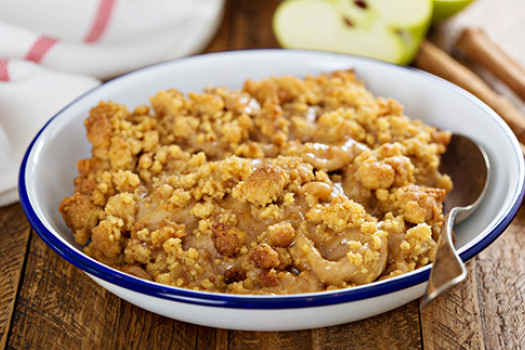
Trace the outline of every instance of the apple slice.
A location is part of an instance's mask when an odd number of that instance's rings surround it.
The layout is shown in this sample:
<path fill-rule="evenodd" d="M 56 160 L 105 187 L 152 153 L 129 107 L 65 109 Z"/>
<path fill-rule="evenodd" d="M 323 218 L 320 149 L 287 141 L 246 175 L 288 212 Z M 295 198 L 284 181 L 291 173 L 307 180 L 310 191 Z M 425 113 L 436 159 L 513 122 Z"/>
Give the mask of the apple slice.
<path fill-rule="evenodd" d="M 474 1 L 472 0 L 433 0 L 434 7 L 433 11 L 432 20 L 432 24 L 436 24 L 454 15 L 462 10 Z"/>
<path fill-rule="evenodd" d="M 429 27 L 432 14 L 432 0 L 285 0 L 278 5 L 273 17 L 273 31 L 280 45 L 285 48 L 310 49 L 345 53 L 369 57 L 397 64 L 407 64 L 412 61 Z"/>

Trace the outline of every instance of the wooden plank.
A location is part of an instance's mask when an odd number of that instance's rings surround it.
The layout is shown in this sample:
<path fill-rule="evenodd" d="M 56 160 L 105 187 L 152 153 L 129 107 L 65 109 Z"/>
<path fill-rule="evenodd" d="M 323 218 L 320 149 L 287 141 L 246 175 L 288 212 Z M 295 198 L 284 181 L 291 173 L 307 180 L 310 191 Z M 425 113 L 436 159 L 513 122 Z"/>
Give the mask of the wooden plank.
<path fill-rule="evenodd" d="M 235 13 L 230 0 L 226 0 L 224 10 L 223 17 L 220 25 L 213 39 L 208 46 L 203 52 L 216 52 L 225 50 L 229 45 L 229 41 L 231 30 L 230 24 L 232 15 Z"/>
<path fill-rule="evenodd" d="M 223 19 L 218 31 L 213 40 L 204 51 L 207 52 L 214 52 L 230 50 L 265 48 L 278 48 L 279 46 L 273 33 L 272 26 L 272 19 L 275 9 L 280 2 L 276 0 L 250 1 L 239 0 L 227 0 Z"/>
<path fill-rule="evenodd" d="M 478 292 L 476 268 L 478 263 L 476 257 L 467 264 L 468 278 L 448 292 L 434 300 L 427 308 L 421 311 L 421 316 L 422 337 L 423 345 L 426 350 L 457 349 L 484 349 L 482 330 L 483 331 L 480 315 L 480 307 L 478 297 Z"/>
<path fill-rule="evenodd" d="M 8 338 L 9 330 L 16 301 L 20 278 L 22 273 L 30 232 L 30 227 L 19 204 L 15 204 L 6 207 L 0 208 L 0 257 L 2 257 L 2 267 L 0 270 L 0 349 L 5 348 Z"/>
<path fill-rule="evenodd" d="M 418 309 L 418 302 L 414 301 L 392 311 L 363 320 L 338 326 L 317 329 L 313 330 L 312 348 L 316 350 L 343 349 L 421 349 L 421 344 Z"/>
<path fill-rule="evenodd" d="M 200 350 L 210 350 L 227 349 L 227 334 L 221 334 L 218 329 L 210 327 L 201 326 L 197 328 L 197 332 L 196 343 L 193 349 Z"/>
<path fill-rule="evenodd" d="M 275 0 L 252 1 L 240 0 L 229 0 L 231 15 L 227 24 L 229 27 L 228 45 L 222 50 L 235 49 L 272 48 L 279 47 L 272 30 L 272 19 L 275 9 L 279 2 Z"/>
<path fill-rule="evenodd" d="M 229 345 L 228 349 L 233 350 L 270 349 L 281 350 L 306 349 L 311 349 L 312 339 L 310 330 L 306 330 L 302 331 L 276 332 L 260 332 L 230 331 L 229 334 Z"/>
<path fill-rule="evenodd" d="M 229 349 L 229 330 L 223 329 L 217 329 L 216 332 L 216 337 L 215 350 L 225 350 Z"/>
<path fill-rule="evenodd" d="M 525 210 L 523 206 L 512 225 L 488 248 L 480 254 L 477 262 L 476 277 L 478 281 L 478 292 L 481 308 L 481 316 L 483 323 L 483 330 L 484 342 L 487 349 L 525 349 L 525 235 L 523 229 L 525 222 Z"/>

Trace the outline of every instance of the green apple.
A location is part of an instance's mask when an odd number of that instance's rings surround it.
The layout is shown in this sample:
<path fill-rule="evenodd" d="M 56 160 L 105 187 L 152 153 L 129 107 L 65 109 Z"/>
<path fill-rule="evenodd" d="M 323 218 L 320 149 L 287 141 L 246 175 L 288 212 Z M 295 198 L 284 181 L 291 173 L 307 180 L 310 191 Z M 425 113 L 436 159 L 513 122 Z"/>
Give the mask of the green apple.
<path fill-rule="evenodd" d="M 429 28 L 432 14 L 432 0 L 284 0 L 277 7 L 273 17 L 273 31 L 280 45 L 285 48 L 308 49 L 346 53 L 373 58 L 401 65 L 410 63 L 414 57 Z"/>
<path fill-rule="evenodd" d="M 436 24 L 450 17 L 459 12 L 473 2 L 473 0 L 433 0 L 433 5 L 434 7 L 432 17 L 432 24 Z"/>

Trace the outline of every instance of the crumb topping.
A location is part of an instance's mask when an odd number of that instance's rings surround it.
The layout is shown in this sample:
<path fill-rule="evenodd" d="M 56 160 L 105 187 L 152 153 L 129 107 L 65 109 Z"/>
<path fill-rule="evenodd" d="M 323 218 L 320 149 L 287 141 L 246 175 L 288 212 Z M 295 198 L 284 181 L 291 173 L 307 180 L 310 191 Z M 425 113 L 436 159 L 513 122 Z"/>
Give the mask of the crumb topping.
<path fill-rule="evenodd" d="M 300 293 L 351 287 L 409 272 L 433 261 L 438 233 L 443 220 L 443 202 L 452 185 L 450 178 L 438 170 L 441 155 L 450 141 L 450 133 L 405 116 L 402 105 L 393 99 L 374 96 L 350 69 L 301 78 L 289 76 L 272 77 L 258 81 L 247 80 L 241 90 L 230 90 L 223 87 L 208 87 L 202 92 L 185 94 L 175 89 L 164 90 L 151 97 L 149 106 L 139 106 L 130 111 L 126 106 L 110 101 L 102 101 L 92 109 L 84 124 L 92 147 L 91 158 L 78 160 L 74 194 L 63 199 L 58 208 L 78 243 L 83 246 L 86 254 L 121 271 L 146 279 L 178 287 L 226 293 L 271 294 Z"/>

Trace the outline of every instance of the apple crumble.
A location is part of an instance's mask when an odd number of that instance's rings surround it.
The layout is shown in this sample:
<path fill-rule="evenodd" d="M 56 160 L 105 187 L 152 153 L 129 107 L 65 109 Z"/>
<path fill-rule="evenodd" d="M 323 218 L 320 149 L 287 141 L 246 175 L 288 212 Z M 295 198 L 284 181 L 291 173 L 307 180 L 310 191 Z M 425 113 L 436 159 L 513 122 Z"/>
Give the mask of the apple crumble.
<path fill-rule="evenodd" d="M 239 91 L 219 87 L 206 87 L 203 92 L 186 94 L 174 89 L 162 91 L 151 97 L 149 106 L 138 106 L 133 110 L 111 101 L 102 101 L 91 110 L 85 122 L 87 137 L 92 145 L 92 157 L 78 161 L 74 193 L 60 202 L 59 211 L 86 254 L 121 271 L 149 280 L 178 287 L 225 293 L 274 294 L 311 292 L 355 286 L 403 274 L 433 261 L 439 230 L 443 220 L 442 203 L 452 186 L 450 177 L 439 172 L 440 157 L 448 145 L 451 133 L 406 117 L 401 104 L 392 99 L 374 96 L 350 69 L 301 78 L 289 76 L 272 77 L 258 81 L 247 80 Z"/>

